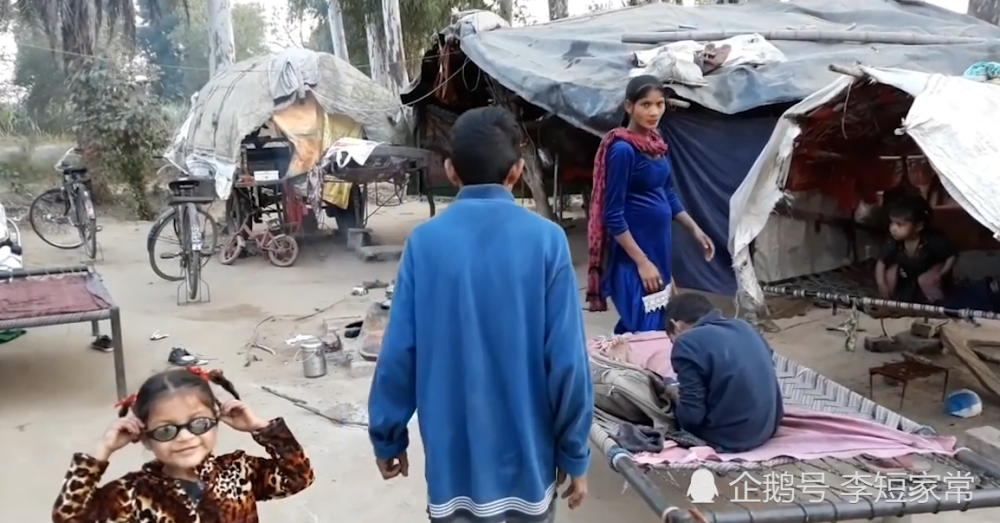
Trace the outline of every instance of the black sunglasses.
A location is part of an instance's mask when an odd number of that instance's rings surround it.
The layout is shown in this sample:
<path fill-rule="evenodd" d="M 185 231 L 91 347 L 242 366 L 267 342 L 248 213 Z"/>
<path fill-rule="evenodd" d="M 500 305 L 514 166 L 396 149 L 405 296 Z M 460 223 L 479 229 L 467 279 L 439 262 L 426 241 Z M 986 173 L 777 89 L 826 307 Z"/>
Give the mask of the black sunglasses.
<path fill-rule="evenodd" d="M 146 436 L 150 439 L 159 442 L 168 442 L 174 440 L 180 433 L 182 429 L 186 430 L 193 435 L 198 436 L 205 434 L 217 426 L 218 420 L 214 418 L 203 417 L 193 419 L 184 424 L 173 424 L 161 426 L 146 432 Z"/>

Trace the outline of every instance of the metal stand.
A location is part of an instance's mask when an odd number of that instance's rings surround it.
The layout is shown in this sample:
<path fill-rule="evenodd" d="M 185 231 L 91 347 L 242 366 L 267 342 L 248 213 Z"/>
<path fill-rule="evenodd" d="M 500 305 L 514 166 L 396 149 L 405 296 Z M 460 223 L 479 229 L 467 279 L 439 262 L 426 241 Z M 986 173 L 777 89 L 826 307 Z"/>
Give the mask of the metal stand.
<path fill-rule="evenodd" d="M 859 325 L 860 319 L 860 313 L 857 305 L 852 303 L 849 312 L 848 318 L 843 322 L 836 326 L 826 327 L 827 331 L 839 332 L 845 334 L 845 340 L 844 344 L 845 350 L 852 352 L 856 350 L 857 344 L 857 334 L 866 330 Z M 833 313 L 836 314 L 837 309 L 836 304 L 833 309 Z"/>
<path fill-rule="evenodd" d="M 199 274 L 198 285 L 199 289 L 195 299 L 190 299 L 187 292 L 189 289 L 187 277 L 178 285 L 176 293 L 176 304 L 179 306 L 200 303 L 211 303 L 211 293 L 210 286 Z"/>
<path fill-rule="evenodd" d="M 79 259 L 79 262 L 88 265 L 97 262 L 104 262 L 105 258 L 103 253 L 103 249 L 100 242 L 98 240 L 95 246 L 95 254 L 94 258 L 91 258 L 86 255 L 85 250 L 82 246 L 78 249 L 83 249 L 82 254 Z"/>

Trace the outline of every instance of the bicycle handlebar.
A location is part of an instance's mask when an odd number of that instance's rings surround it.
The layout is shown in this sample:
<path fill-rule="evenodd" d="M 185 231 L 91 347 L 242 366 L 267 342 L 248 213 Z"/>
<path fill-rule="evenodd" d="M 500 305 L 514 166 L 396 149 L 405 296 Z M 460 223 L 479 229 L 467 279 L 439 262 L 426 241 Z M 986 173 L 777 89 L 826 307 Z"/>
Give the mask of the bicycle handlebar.
<path fill-rule="evenodd" d="M 74 156 L 82 158 L 82 150 L 76 147 L 72 147 L 65 152 L 60 158 L 54 166 L 55 171 L 63 171 L 66 166 L 65 161 L 68 157 Z"/>

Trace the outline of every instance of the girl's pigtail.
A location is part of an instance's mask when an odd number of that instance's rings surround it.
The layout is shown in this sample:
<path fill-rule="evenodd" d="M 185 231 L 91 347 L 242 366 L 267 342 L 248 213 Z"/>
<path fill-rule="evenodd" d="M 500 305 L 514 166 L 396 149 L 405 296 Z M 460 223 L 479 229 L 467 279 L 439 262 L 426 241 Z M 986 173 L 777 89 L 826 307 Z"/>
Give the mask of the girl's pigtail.
<path fill-rule="evenodd" d="M 126 417 L 129 413 L 136 400 L 136 394 L 132 394 L 118 402 L 115 406 L 119 409 L 118 414 L 120 418 Z"/>
<path fill-rule="evenodd" d="M 231 382 L 226 378 L 221 370 L 212 370 L 207 373 L 209 381 L 221 387 L 236 399 L 239 400 L 240 396 Z"/>

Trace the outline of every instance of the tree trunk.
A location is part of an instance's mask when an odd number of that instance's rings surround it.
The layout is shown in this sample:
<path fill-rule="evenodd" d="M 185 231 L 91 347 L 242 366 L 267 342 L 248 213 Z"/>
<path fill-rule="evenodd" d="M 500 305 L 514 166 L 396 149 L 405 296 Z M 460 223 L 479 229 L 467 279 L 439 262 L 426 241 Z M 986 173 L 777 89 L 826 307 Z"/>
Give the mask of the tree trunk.
<path fill-rule="evenodd" d="M 366 24 L 365 24 L 370 76 L 373 81 L 377 84 L 390 89 L 392 82 L 389 76 L 387 59 L 384 24 L 382 21 L 381 13 L 366 13 Z"/>
<path fill-rule="evenodd" d="M 210 47 L 209 57 L 210 67 L 210 74 L 214 76 L 235 62 L 235 44 L 232 23 L 231 0 L 208 0 L 209 41 Z"/>
<path fill-rule="evenodd" d="M 967 13 L 972 16 L 983 21 L 996 25 L 1000 24 L 1000 0 L 969 0 Z"/>
<path fill-rule="evenodd" d="M 549 16 L 550 21 L 568 17 L 568 4 L 567 0 L 548 0 Z"/>
<path fill-rule="evenodd" d="M 499 0 L 499 12 L 500 16 L 510 24 L 513 25 L 513 0 Z"/>
<path fill-rule="evenodd" d="M 390 89 L 393 93 L 398 95 L 409 82 L 403 42 L 400 12 L 399 0 L 382 0 L 382 6 L 386 47 L 386 63 L 389 77 L 392 83 Z"/>
<path fill-rule="evenodd" d="M 343 19 L 343 9 L 340 0 L 329 0 L 328 13 L 329 26 L 333 48 L 333 54 L 342 60 L 349 62 L 349 55 L 347 43 L 346 32 Z"/>
<path fill-rule="evenodd" d="M 522 156 L 525 160 L 525 167 L 522 175 L 522 179 L 528 186 L 532 196 L 535 206 L 535 212 L 540 215 L 550 220 L 556 220 L 557 218 L 550 203 L 546 189 L 542 177 L 544 171 L 535 151 L 530 147 L 522 147 Z"/>

